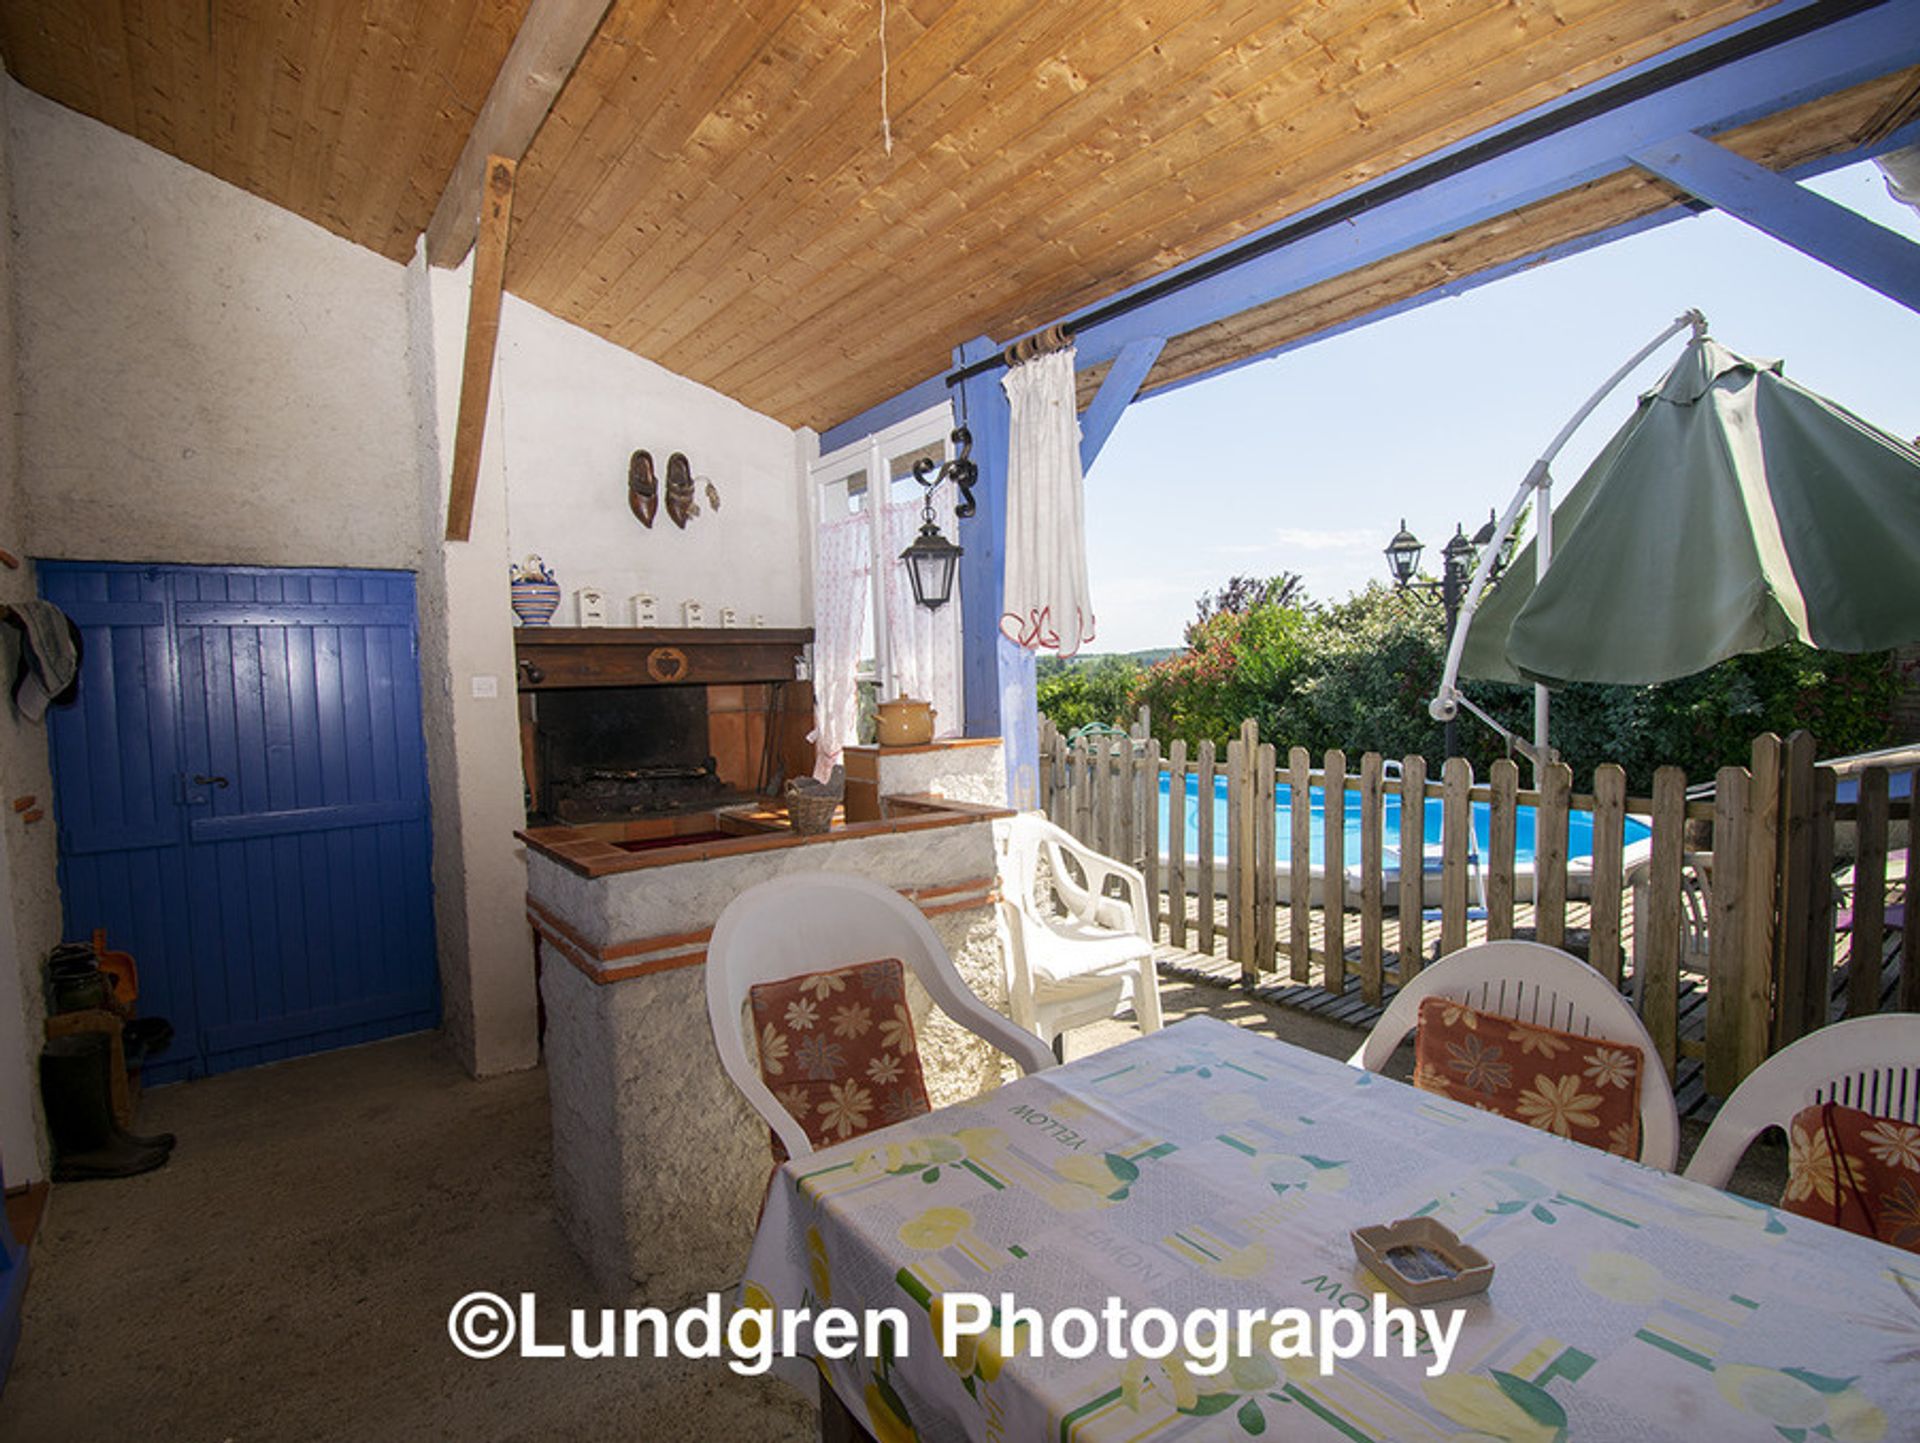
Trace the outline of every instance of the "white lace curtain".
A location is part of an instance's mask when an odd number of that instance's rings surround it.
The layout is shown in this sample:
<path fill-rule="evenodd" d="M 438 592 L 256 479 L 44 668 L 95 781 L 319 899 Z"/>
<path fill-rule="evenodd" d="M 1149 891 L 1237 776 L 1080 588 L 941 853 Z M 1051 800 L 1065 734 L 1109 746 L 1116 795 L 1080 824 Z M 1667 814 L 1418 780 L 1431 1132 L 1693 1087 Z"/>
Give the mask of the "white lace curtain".
<path fill-rule="evenodd" d="M 930 701 L 935 709 L 935 737 L 959 736 L 963 728 L 961 598 L 957 575 L 951 600 L 935 610 L 916 604 L 906 566 L 897 559 L 917 535 L 922 522 L 923 498 L 918 496 L 887 505 L 883 513 L 883 565 L 891 687 L 882 688 L 885 695 L 902 695 Z M 935 522 L 951 540 L 958 532 L 953 485 L 945 482 L 931 493 Z"/>
<path fill-rule="evenodd" d="M 814 578 L 815 600 L 814 666 L 816 775 L 823 781 L 840 761 L 845 747 L 857 741 L 857 672 L 869 595 L 868 582 L 871 570 L 870 520 L 861 512 L 823 521 L 816 533 Z"/>
<path fill-rule="evenodd" d="M 1001 630 L 1010 640 L 1031 650 L 1048 649 L 1070 657 L 1095 636 L 1095 622 L 1088 587 L 1085 548 L 1084 506 L 1074 374 L 1076 353 L 1070 348 L 1040 355 L 1010 368 L 1003 381 L 1011 409 L 1007 492 L 1006 573 Z"/>

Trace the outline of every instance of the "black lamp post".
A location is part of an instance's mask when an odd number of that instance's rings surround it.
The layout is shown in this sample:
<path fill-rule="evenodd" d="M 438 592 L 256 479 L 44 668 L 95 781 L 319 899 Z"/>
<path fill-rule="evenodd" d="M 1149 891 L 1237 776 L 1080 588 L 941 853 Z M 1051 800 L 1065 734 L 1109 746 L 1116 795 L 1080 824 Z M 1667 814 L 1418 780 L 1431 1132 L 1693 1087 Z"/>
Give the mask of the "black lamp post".
<path fill-rule="evenodd" d="M 1491 512 L 1487 523 L 1470 539 L 1465 536 L 1463 526 L 1457 525 L 1455 533 L 1442 549 L 1443 569 L 1439 580 L 1415 580 L 1424 545 L 1408 531 L 1404 520 L 1385 550 L 1391 576 L 1396 589 L 1415 591 L 1438 598 L 1444 608 L 1446 641 L 1450 647 L 1467 587 L 1477 562 L 1479 548 L 1491 542 L 1498 524 Z M 1456 720 L 1451 716 L 1445 721 L 1444 750 L 1447 758 L 1457 755 Z M 1505 555 L 1496 558 L 1491 575 L 1496 578 L 1505 566 Z"/>

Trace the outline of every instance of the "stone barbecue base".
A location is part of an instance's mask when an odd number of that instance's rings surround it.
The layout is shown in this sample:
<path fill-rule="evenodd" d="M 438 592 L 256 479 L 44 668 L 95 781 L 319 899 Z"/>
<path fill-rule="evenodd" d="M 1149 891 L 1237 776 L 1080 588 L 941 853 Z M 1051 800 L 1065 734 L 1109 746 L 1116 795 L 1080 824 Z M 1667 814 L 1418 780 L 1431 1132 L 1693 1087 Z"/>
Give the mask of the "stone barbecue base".
<path fill-rule="evenodd" d="M 1002 942 L 993 896 L 1000 817 L 964 815 L 920 828 L 822 839 L 811 845 L 663 863 L 589 878 L 534 849 L 529 853 L 529 912 L 541 934 L 546 1061 L 552 1107 L 554 1180 L 561 1223 L 609 1298 L 673 1307 L 738 1281 L 773 1164 L 768 1129 L 730 1084 L 712 1041 L 705 994 L 704 941 L 719 913 L 739 892 L 765 878 L 810 869 L 847 871 L 875 879 L 917 900 L 969 985 L 992 1006 L 1007 1011 Z M 929 1092 L 936 1106 L 988 1091 L 1013 1070 L 1000 1054 L 938 1012 L 911 976 L 908 985 Z"/>

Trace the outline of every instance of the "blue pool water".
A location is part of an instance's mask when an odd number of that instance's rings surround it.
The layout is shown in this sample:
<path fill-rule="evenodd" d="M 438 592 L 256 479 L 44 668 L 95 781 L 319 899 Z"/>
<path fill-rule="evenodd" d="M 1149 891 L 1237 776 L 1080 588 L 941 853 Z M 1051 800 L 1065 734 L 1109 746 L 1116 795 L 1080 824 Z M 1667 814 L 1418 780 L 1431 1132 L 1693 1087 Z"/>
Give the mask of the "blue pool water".
<path fill-rule="evenodd" d="M 1291 788 L 1284 782 L 1275 788 L 1275 851 L 1282 865 L 1291 857 Z M 1361 801 L 1358 791 L 1346 792 L 1343 851 L 1345 865 L 1354 866 L 1360 861 Z M 1221 863 L 1227 860 L 1228 811 L 1226 778 L 1216 777 L 1212 802 L 1214 853 Z M 1590 812 L 1576 811 L 1569 813 L 1568 858 L 1590 858 L 1593 848 L 1593 818 Z M 1516 813 L 1516 865 L 1532 864 L 1536 844 L 1536 809 L 1523 806 Z M 1315 786 L 1309 793 L 1312 822 L 1310 858 L 1316 868 L 1324 864 L 1325 838 L 1324 790 Z M 1190 856 L 1198 856 L 1199 777 L 1190 775 L 1185 778 L 1185 847 Z M 1390 792 L 1384 799 L 1384 847 L 1386 866 L 1397 867 L 1401 799 Z M 1470 804 L 1476 852 L 1484 859 L 1489 851 L 1491 807 L 1487 802 Z M 1442 838 L 1443 800 L 1437 796 L 1426 800 L 1423 831 L 1426 845 L 1437 846 Z M 1649 837 L 1651 828 L 1642 820 L 1628 816 L 1623 827 L 1627 844 Z M 1159 776 L 1162 816 L 1168 803 L 1171 778 L 1164 770 Z"/>

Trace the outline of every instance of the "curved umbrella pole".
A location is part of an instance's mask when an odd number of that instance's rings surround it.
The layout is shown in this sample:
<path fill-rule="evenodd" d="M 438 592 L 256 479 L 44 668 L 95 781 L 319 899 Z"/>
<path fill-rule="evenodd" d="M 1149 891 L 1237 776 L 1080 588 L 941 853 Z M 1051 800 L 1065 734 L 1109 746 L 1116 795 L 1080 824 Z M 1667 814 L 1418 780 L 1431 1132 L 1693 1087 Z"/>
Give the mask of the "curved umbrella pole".
<path fill-rule="evenodd" d="M 1695 339 L 1706 335 L 1707 321 L 1701 312 L 1692 308 L 1673 321 L 1612 374 L 1573 415 L 1531 467 L 1499 520 L 1491 542 L 1483 547 L 1450 639 L 1441 684 L 1428 709 L 1434 720 L 1446 721 L 1456 716 L 1462 706 L 1512 741 L 1518 740 L 1465 699 L 1458 686 L 1458 674 L 1467 632 L 1486 590 L 1493 567 L 1528 500 L 1537 493 L 1540 504 L 1536 549 L 1536 583 L 1549 567 L 1552 553 L 1551 463 L 1590 414 L 1629 375 L 1671 338 L 1691 327 Z M 1536 684 L 1536 717 L 1534 745 L 1525 749 L 1537 765 L 1550 757 L 1547 738 L 1547 688 Z"/>

